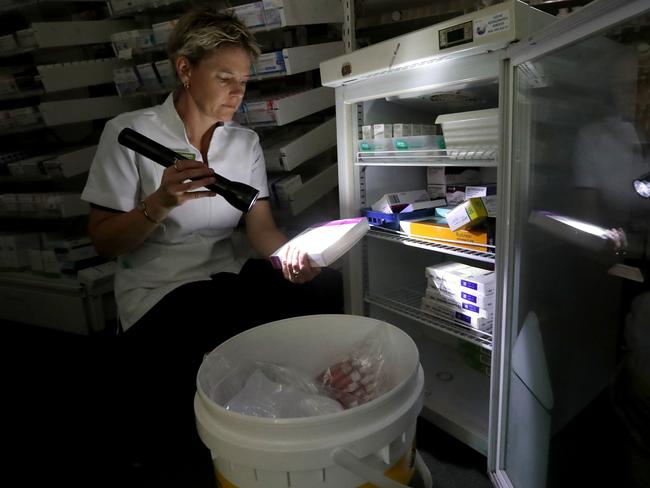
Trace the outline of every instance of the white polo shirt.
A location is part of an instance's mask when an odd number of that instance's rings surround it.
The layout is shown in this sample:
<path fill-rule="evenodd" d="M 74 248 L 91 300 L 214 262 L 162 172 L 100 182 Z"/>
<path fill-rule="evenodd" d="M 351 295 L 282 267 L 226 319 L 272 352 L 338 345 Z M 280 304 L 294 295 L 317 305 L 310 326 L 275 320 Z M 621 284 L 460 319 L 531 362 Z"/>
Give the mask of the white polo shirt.
<path fill-rule="evenodd" d="M 225 271 L 238 272 L 241 265 L 235 261 L 230 235 L 243 214 L 218 196 L 191 200 L 171 211 L 160 227 L 153 232 L 139 248 L 119 257 L 115 281 L 115 294 L 122 326 L 125 330 L 136 322 L 166 294 L 183 284 L 209 279 L 212 274 Z M 121 114 L 106 123 L 81 199 L 95 204 L 124 212 L 132 210 L 142 200 L 159 188 L 164 167 L 117 143 L 121 129 L 128 127 L 179 153 L 192 154 L 196 160 L 203 160 L 200 151 L 189 143 L 182 120 L 176 111 L 171 93 L 163 104 L 142 110 Z M 215 130 L 209 147 L 208 164 L 217 173 L 229 179 L 249 184 L 260 191 L 260 198 L 268 196 L 265 162 L 257 133 L 234 122 L 227 122 Z"/>

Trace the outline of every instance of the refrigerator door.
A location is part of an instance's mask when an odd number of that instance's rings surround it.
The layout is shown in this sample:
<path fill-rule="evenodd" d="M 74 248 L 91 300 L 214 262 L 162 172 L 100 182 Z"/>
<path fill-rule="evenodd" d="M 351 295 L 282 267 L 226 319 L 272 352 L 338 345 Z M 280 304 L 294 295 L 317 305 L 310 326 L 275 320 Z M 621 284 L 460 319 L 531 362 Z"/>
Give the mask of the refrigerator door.
<path fill-rule="evenodd" d="M 497 272 L 506 287 L 501 309 L 505 327 L 497 332 L 493 352 L 500 360 L 491 413 L 489 467 L 495 485 L 528 488 L 572 486 L 650 486 L 650 316 L 649 261 L 650 195 L 643 195 L 650 187 L 650 44 L 650 3 L 646 1 L 598 0 L 508 51 L 502 75 L 504 169 L 501 176 L 502 218 L 499 236 L 503 247 Z"/>

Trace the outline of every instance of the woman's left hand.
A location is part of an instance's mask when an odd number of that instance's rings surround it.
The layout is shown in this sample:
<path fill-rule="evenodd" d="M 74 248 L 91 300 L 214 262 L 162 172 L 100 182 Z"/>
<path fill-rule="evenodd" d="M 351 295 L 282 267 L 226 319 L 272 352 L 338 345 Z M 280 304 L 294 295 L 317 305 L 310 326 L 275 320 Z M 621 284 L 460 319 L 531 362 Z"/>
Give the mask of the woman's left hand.
<path fill-rule="evenodd" d="M 321 272 L 321 268 L 311 266 L 307 253 L 303 252 L 298 248 L 293 246 L 287 246 L 282 262 L 282 271 L 285 278 L 293 283 L 298 284 L 306 283 L 314 279 Z"/>

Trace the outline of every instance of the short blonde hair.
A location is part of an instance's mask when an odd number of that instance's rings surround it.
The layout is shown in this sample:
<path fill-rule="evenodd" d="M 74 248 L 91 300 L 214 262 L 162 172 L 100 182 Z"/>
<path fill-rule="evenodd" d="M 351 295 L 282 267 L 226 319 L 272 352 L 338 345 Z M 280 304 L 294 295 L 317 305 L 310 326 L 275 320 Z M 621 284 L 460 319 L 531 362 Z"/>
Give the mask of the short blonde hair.
<path fill-rule="evenodd" d="M 231 11 L 219 11 L 215 6 L 203 6 L 191 9 L 179 19 L 170 36 L 167 45 L 167 50 L 169 58 L 174 65 L 178 57 L 185 56 L 193 66 L 198 64 L 201 60 L 216 49 L 226 46 L 239 46 L 247 52 L 253 62 L 260 54 L 259 45 L 250 31 Z"/>

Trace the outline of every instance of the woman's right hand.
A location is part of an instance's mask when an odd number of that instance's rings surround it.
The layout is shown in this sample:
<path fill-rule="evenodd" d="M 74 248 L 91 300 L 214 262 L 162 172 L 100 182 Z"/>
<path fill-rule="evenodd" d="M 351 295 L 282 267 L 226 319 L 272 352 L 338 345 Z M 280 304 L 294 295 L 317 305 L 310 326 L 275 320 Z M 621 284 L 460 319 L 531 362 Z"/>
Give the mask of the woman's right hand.
<path fill-rule="evenodd" d="M 172 209 L 194 199 L 215 196 L 215 192 L 208 190 L 194 190 L 216 182 L 214 170 L 201 161 L 189 160 L 177 160 L 175 164 L 166 168 L 163 173 L 161 183 L 158 189 L 146 199 L 149 211 L 156 220 L 162 221 Z"/>

